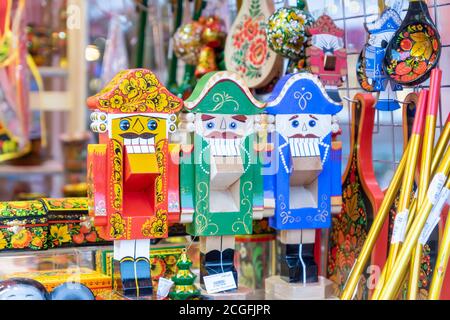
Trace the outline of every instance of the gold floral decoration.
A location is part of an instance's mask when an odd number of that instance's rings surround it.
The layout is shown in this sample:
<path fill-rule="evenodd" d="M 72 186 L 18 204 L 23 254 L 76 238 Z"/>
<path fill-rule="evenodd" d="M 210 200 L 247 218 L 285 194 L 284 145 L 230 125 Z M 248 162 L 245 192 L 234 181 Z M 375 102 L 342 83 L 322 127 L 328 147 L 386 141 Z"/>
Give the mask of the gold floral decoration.
<path fill-rule="evenodd" d="M 117 75 L 99 94 L 95 96 L 98 100 L 99 105 L 101 109 L 114 109 L 124 113 L 139 112 L 150 112 L 173 113 L 179 110 L 182 106 L 182 101 L 170 93 L 167 89 L 162 86 L 154 74 L 140 70 L 128 74 L 124 79 L 124 73 L 122 72 Z"/>
<path fill-rule="evenodd" d="M 159 209 L 154 217 L 151 218 L 146 221 L 143 225 L 141 230 L 143 235 L 143 236 L 148 237 L 160 238 L 167 234 L 168 229 L 167 222 L 167 211 L 165 210 Z"/>
<path fill-rule="evenodd" d="M 50 228 L 50 234 L 54 240 L 55 239 L 58 240 L 58 243 L 66 243 L 71 241 L 71 237 L 69 232 L 68 225 L 64 225 L 60 226 L 56 225 L 52 225 Z"/>
<path fill-rule="evenodd" d="M 120 214 L 116 213 L 111 216 L 110 221 L 111 227 L 110 232 L 110 236 L 113 238 L 119 238 L 123 236 L 125 231 L 125 224 L 124 220 Z"/>

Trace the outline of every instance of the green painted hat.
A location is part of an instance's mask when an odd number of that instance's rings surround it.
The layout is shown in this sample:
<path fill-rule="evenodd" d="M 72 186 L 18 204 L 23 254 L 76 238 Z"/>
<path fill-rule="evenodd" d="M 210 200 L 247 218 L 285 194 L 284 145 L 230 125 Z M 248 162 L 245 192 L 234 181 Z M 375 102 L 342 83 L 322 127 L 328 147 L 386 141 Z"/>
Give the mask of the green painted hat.
<path fill-rule="evenodd" d="M 237 73 L 226 71 L 209 72 L 201 78 L 198 82 L 190 97 L 185 102 L 185 107 L 188 112 L 215 114 L 237 114 L 252 115 L 261 113 L 264 109 L 265 103 L 256 100 L 242 78 Z"/>

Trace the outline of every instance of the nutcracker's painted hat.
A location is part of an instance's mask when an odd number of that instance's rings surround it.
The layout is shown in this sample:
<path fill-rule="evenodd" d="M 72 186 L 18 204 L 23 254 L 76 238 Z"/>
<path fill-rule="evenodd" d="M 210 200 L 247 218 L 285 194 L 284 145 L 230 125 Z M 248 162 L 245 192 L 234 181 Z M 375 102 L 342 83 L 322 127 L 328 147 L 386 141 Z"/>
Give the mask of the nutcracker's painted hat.
<path fill-rule="evenodd" d="M 396 31 L 403 21 L 395 9 L 388 8 L 383 11 L 379 18 L 374 21 L 369 23 L 365 23 L 365 28 L 369 33 L 374 34 L 389 31 Z"/>
<path fill-rule="evenodd" d="M 309 73 L 297 73 L 286 75 L 279 80 L 269 98 L 265 112 L 272 115 L 283 114 L 329 114 L 334 115 L 342 110 L 342 104 L 334 101 L 328 95 L 318 77 Z"/>
<path fill-rule="evenodd" d="M 216 114 L 239 114 L 252 115 L 261 113 L 265 107 L 265 103 L 258 101 L 252 94 L 242 78 L 237 73 L 226 71 L 217 71 L 215 72 L 210 72 L 205 75 L 199 80 L 190 97 L 184 103 L 186 110 L 190 112 Z"/>
<path fill-rule="evenodd" d="M 151 71 L 146 69 L 132 69 L 119 72 L 98 94 L 88 98 L 87 103 L 89 109 L 103 111 L 101 112 L 116 114 L 127 113 L 157 113 L 172 114 L 177 112 L 183 107 L 183 101 L 179 98 L 168 91 Z"/>
<path fill-rule="evenodd" d="M 344 35 L 344 30 L 340 28 L 337 27 L 332 18 L 325 14 L 321 16 L 307 29 L 308 34 L 312 35 L 321 34 L 328 34 L 333 35 L 339 37 L 343 37 Z"/>

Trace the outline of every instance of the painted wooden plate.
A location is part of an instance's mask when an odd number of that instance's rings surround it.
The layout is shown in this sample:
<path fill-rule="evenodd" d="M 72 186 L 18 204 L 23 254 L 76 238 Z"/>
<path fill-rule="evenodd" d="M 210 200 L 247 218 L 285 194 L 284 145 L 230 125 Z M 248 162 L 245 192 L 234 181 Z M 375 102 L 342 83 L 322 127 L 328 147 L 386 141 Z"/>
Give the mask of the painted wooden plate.
<path fill-rule="evenodd" d="M 225 64 L 228 71 L 236 72 L 242 76 L 250 88 L 259 88 L 264 86 L 269 83 L 272 79 L 280 75 L 282 67 L 282 58 L 273 52 L 269 47 L 267 42 L 266 31 L 267 20 L 274 10 L 273 2 L 270 0 L 243 0 L 240 10 L 231 28 L 226 41 L 225 48 Z"/>

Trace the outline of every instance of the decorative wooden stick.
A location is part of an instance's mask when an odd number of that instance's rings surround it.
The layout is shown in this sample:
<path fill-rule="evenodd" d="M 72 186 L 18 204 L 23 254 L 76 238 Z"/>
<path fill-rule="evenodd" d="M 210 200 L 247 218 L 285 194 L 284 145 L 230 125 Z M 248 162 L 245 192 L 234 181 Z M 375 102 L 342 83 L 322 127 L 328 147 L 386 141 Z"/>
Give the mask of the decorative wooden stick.
<path fill-rule="evenodd" d="M 421 206 L 426 196 L 426 191 L 430 181 L 431 169 L 432 154 L 434 143 L 436 120 L 438 110 L 442 73 L 440 69 L 437 68 L 432 70 L 430 82 L 430 93 L 428 97 L 428 108 L 425 123 L 425 128 L 422 149 L 420 167 L 420 175 L 419 179 L 417 203 L 419 208 Z M 423 246 L 419 243 L 417 243 L 410 266 L 409 280 L 408 284 L 407 297 L 408 300 L 415 300 L 417 296 L 420 266 L 422 255 Z M 410 221 L 414 220 L 414 215 L 410 213 Z"/>
<path fill-rule="evenodd" d="M 395 218 L 389 253 L 388 260 L 385 266 L 387 269 L 386 276 L 389 277 L 399 249 L 405 235 L 408 218 L 408 210 L 410 206 L 411 193 L 413 188 L 414 177 L 423 129 L 424 115 L 426 110 L 426 106 L 428 94 L 428 90 L 422 90 L 420 94 L 411 136 L 410 141 L 411 145 L 408 152 L 408 159 L 402 181 L 402 186 L 399 198 L 399 204 L 397 210 L 397 214 Z"/>
<path fill-rule="evenodd" d="M 433 178 L 427 191 L 427 196 L 419 209 L 417 217 L 413 222 L 410 231 L 407 235 L 402 247 L 399 252 L 398 258 L 393 265 L 391 276 L 387 277 L 385 285 L 381 292 L 380 299 L 385 300 L 393 299 L 398 288 L 401 283 L 404 274 L 407 270 L 411 255 L 415 245 L 418 240 L 429 214 L 438 201 L 440 193 L 444 185 L 447 181 L 450 169 L 450 149 L 447 149 L 445 153 L 444 157 L 439 166 L 436 173 Z"/>
<path fill-rule="evenodd" d="M 443 281 L 445 277 L 448 264 L 450 253 L 450 218 L 447 219 L 444 232 L 439 249 L 435 267 L 433 273 L 433 277 L 430 286 L 428 300 L 438 300 L 441 292 Z M 450 187 L 450 179 L 448 179 L 445 187 L 444 187 L 442 192 L 447 193 L 447 198 Z"/>

